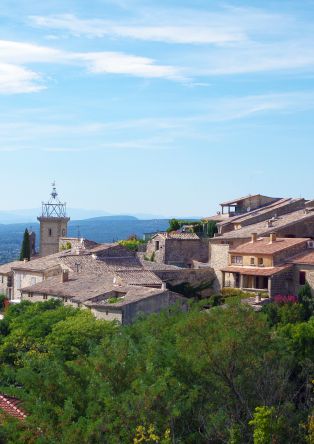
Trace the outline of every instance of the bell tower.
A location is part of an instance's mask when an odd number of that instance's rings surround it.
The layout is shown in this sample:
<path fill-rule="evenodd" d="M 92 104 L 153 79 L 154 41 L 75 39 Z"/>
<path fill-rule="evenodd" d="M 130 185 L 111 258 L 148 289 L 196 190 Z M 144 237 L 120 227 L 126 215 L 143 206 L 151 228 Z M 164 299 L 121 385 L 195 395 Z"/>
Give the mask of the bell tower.
<path fill-rule="evenodd" d="M 40 222 L 40 251 L 39 253 L 41 257 L 56 253 L 59 251 L 59 241 L 60 237 L 67 236 L 67 226 L 70 218 L 66 216 L 66 203 L 62 203 L 58 198 L 58 194 L 56 190 L 55 181 L 52 185 L 52 189 L 51 196 L 48 202 L 42 202 L 42 215 L 36 219 Z"/>

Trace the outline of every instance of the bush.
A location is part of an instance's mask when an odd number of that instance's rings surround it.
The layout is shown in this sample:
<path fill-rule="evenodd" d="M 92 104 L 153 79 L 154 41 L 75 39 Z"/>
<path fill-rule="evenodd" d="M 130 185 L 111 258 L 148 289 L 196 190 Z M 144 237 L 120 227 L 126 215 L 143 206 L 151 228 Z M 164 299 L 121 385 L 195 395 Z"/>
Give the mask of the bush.
<path fill-rule="evenodd" d="M 242 299 L 246 299 L 250 297 L 252 297 L 256 295 L 255 293 L 247 292 L 242 291 L 241 289 L 233 288 L 223 288 L 221 291 L 221 293 L 224 298 L 237 297 Z"/>

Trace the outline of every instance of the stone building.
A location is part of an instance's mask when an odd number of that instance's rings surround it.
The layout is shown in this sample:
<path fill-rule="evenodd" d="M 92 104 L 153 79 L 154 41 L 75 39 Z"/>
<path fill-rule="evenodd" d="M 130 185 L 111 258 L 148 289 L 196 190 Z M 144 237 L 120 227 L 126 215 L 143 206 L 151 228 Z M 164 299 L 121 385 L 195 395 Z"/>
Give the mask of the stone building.
<path fill-rule="evenodd" d="M 250 241 L 252 233 L 256 233 L 258 237 L 264 237 L 268 236 L 272 233 L 276 233 L 277 237 L 300 238 L 309 238 L 314 239 L 314 212 L 305 207 L 305 200 L 302 201 L 303 209 L 296 210 L 268 219 L 256 222 L 253 217 L 253 223 L 242 226 L 227 232 L 222 235 L 219 234 L 210 240 L 210 265 L 215 271 L 217 277 L 216 290 L 220 289 L 222 284 L 222 274 L 221 269 L 228 265 L 228 259 L 229 249 L 233 249 L 241 245 Z M 294 209 L 295 202 L 292 202 L 292 209 Z M 298 206 L 301 203 L 297 202 Z"/>
<path fill-rule="evenodd" d="M 13 268 L 22 264 L 24 263 L 20 261 L 14 261 L 9 263 L 0 266 L 0 294 L 2 294 L 6 296 L 9 300 L 13 299 L 14 291 L 14 277 Z"/>
<path fill-rule="evenodd" d="M 258 238 L 254 232 L 250 241 L 228 251 L 228 266 L 221 269 L 222 275 L 222 288 L 229 287 L 238 288 L 246 291 L 261 292 L 266 292 L 271 296 L 278 294 L 290 294 L 294 292 L 295 288 L 293 271 L 293 267 L 289 261 L 293 257 L 306 251 L 309 245 L 310 239 L 300 238 L 277 238 L 276 233 L 271 233 L 269 237 Z"/>
<path fill-rule="evenodd" d="M 165 264 L 191 268 L 193 265 L 193 261 L 198 261 L 204 263 L 208 263 L 208 239 L 201 238 L 194 233 L 182 232 L 171 232 L 169 233 L 159 233 L 152 237 L 147 246 L 146 255 L 156 262 Z"/>
<path fill-rule="evenodd" d="M 280 198 L 275 198 L 266 196 L 259 194 L 251 195 L 220 203 L 221 209 L 221 214 L 227 213 L 230 217 L 246 213 L 256 209 L 261 208 L 277 201 Z"/>
<path fill-rule="evenodd" d="M 46 203 L 42 202 L 42 215 L 37 219 L 40 223 L 40 249 L 39 253 L 41 257 L 57 253 L 59 250 L 59 242 L 61 237 L 65 237 L 67 234 L 67 226 L 70 218 L 66 216 L 66 203 L 61 203 L 58 198 L 58 194 L 56 190 L 55 184 L 54 182 L 50 200 Z"/>
<path fill-rule="evenodd" d="M 113 274 L 108 273 L 95 279 L 95 276 L 76 273 L 66 273 L 60 276 L 49 279 L 33 286 L 22 289 L 22 299 L 36 302 L 51 299 L 61 299 L 65 305 L 70 305 L 77 308 L 89 309 L 94 316 L 98 319 L 111 321 L 115 320 L 124 324 L 130 324 L 141 315 L 159 312 L 176 304 L 183 309 L 186 309 L 186 301 L 183 297 L 164 288 L 148 288 L 143 286 L 121 285 L 114 283 Z"/>

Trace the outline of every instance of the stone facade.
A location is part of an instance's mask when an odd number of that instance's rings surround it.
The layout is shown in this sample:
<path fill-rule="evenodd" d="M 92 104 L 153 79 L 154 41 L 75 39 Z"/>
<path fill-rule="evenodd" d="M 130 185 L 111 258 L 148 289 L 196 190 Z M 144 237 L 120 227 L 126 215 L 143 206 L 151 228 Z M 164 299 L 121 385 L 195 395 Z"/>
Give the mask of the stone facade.
<path fill-rule="evenodd" d="M 42 257 L 56 253 L 59 251 L 59 241 L 61 237 L 67 236 L 67 226 L 70 219 L 65 217 L 66 218 L 58 218 L 52 217 L 48 218 L 44 217 L 39 217 L 38 219 L 40 223 L 40 255 Z"/>
<path fill-rule="evenodd" d="M 198 236 L 182 238 L 174 238 L 170 235 L 162 233 L 154 236 L 148 244 L 147 247 L 146 253 L 148 257 L 154 257 L 154 259 L 157 263 L 161 263 L 183 267 L 193 267 L 193 260 L 206 263 L 209 258 L 209 243 L 208 239 L 199 238 Z"/>
<path fill-rule="evenodd" d="M 18 269 L 14 270 L 14 280 L 15 286 L 14 284 L 13 299 L 16 300 L 21 300 L 21 294 L 22 294 L 21 290 L 22 288 L 31 286 L 41 282 L 44 280 L 61 274 L 62 269 L 61 266 L 57 266 L 50 269 L 43 271 L 29 271 L 25 270 L 21 271 L 17 270 Z"/>

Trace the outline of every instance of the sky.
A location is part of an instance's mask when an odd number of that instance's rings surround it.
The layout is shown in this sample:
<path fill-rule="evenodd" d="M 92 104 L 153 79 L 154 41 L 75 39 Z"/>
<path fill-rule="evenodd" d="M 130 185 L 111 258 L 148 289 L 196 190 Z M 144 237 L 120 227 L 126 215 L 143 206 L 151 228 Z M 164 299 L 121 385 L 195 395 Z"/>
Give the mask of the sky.
<path fill-rule="evenodd" d="M 115 214 L 150 213 L 171 216 L 208 216 L 219 210 L 219 202 L 250 194 L 259 193 L 277 197 L 313 197 L 314 153 L 314 0 L 290 1 L 154 0 L 67 0 L 63 2 L 48 0 L 0 0 L 0 102 L 1 210 L 36 207 L 49 197 L 52 181 L 56 181 L 60 198 L 75 208 L 97 209 Z"/>

